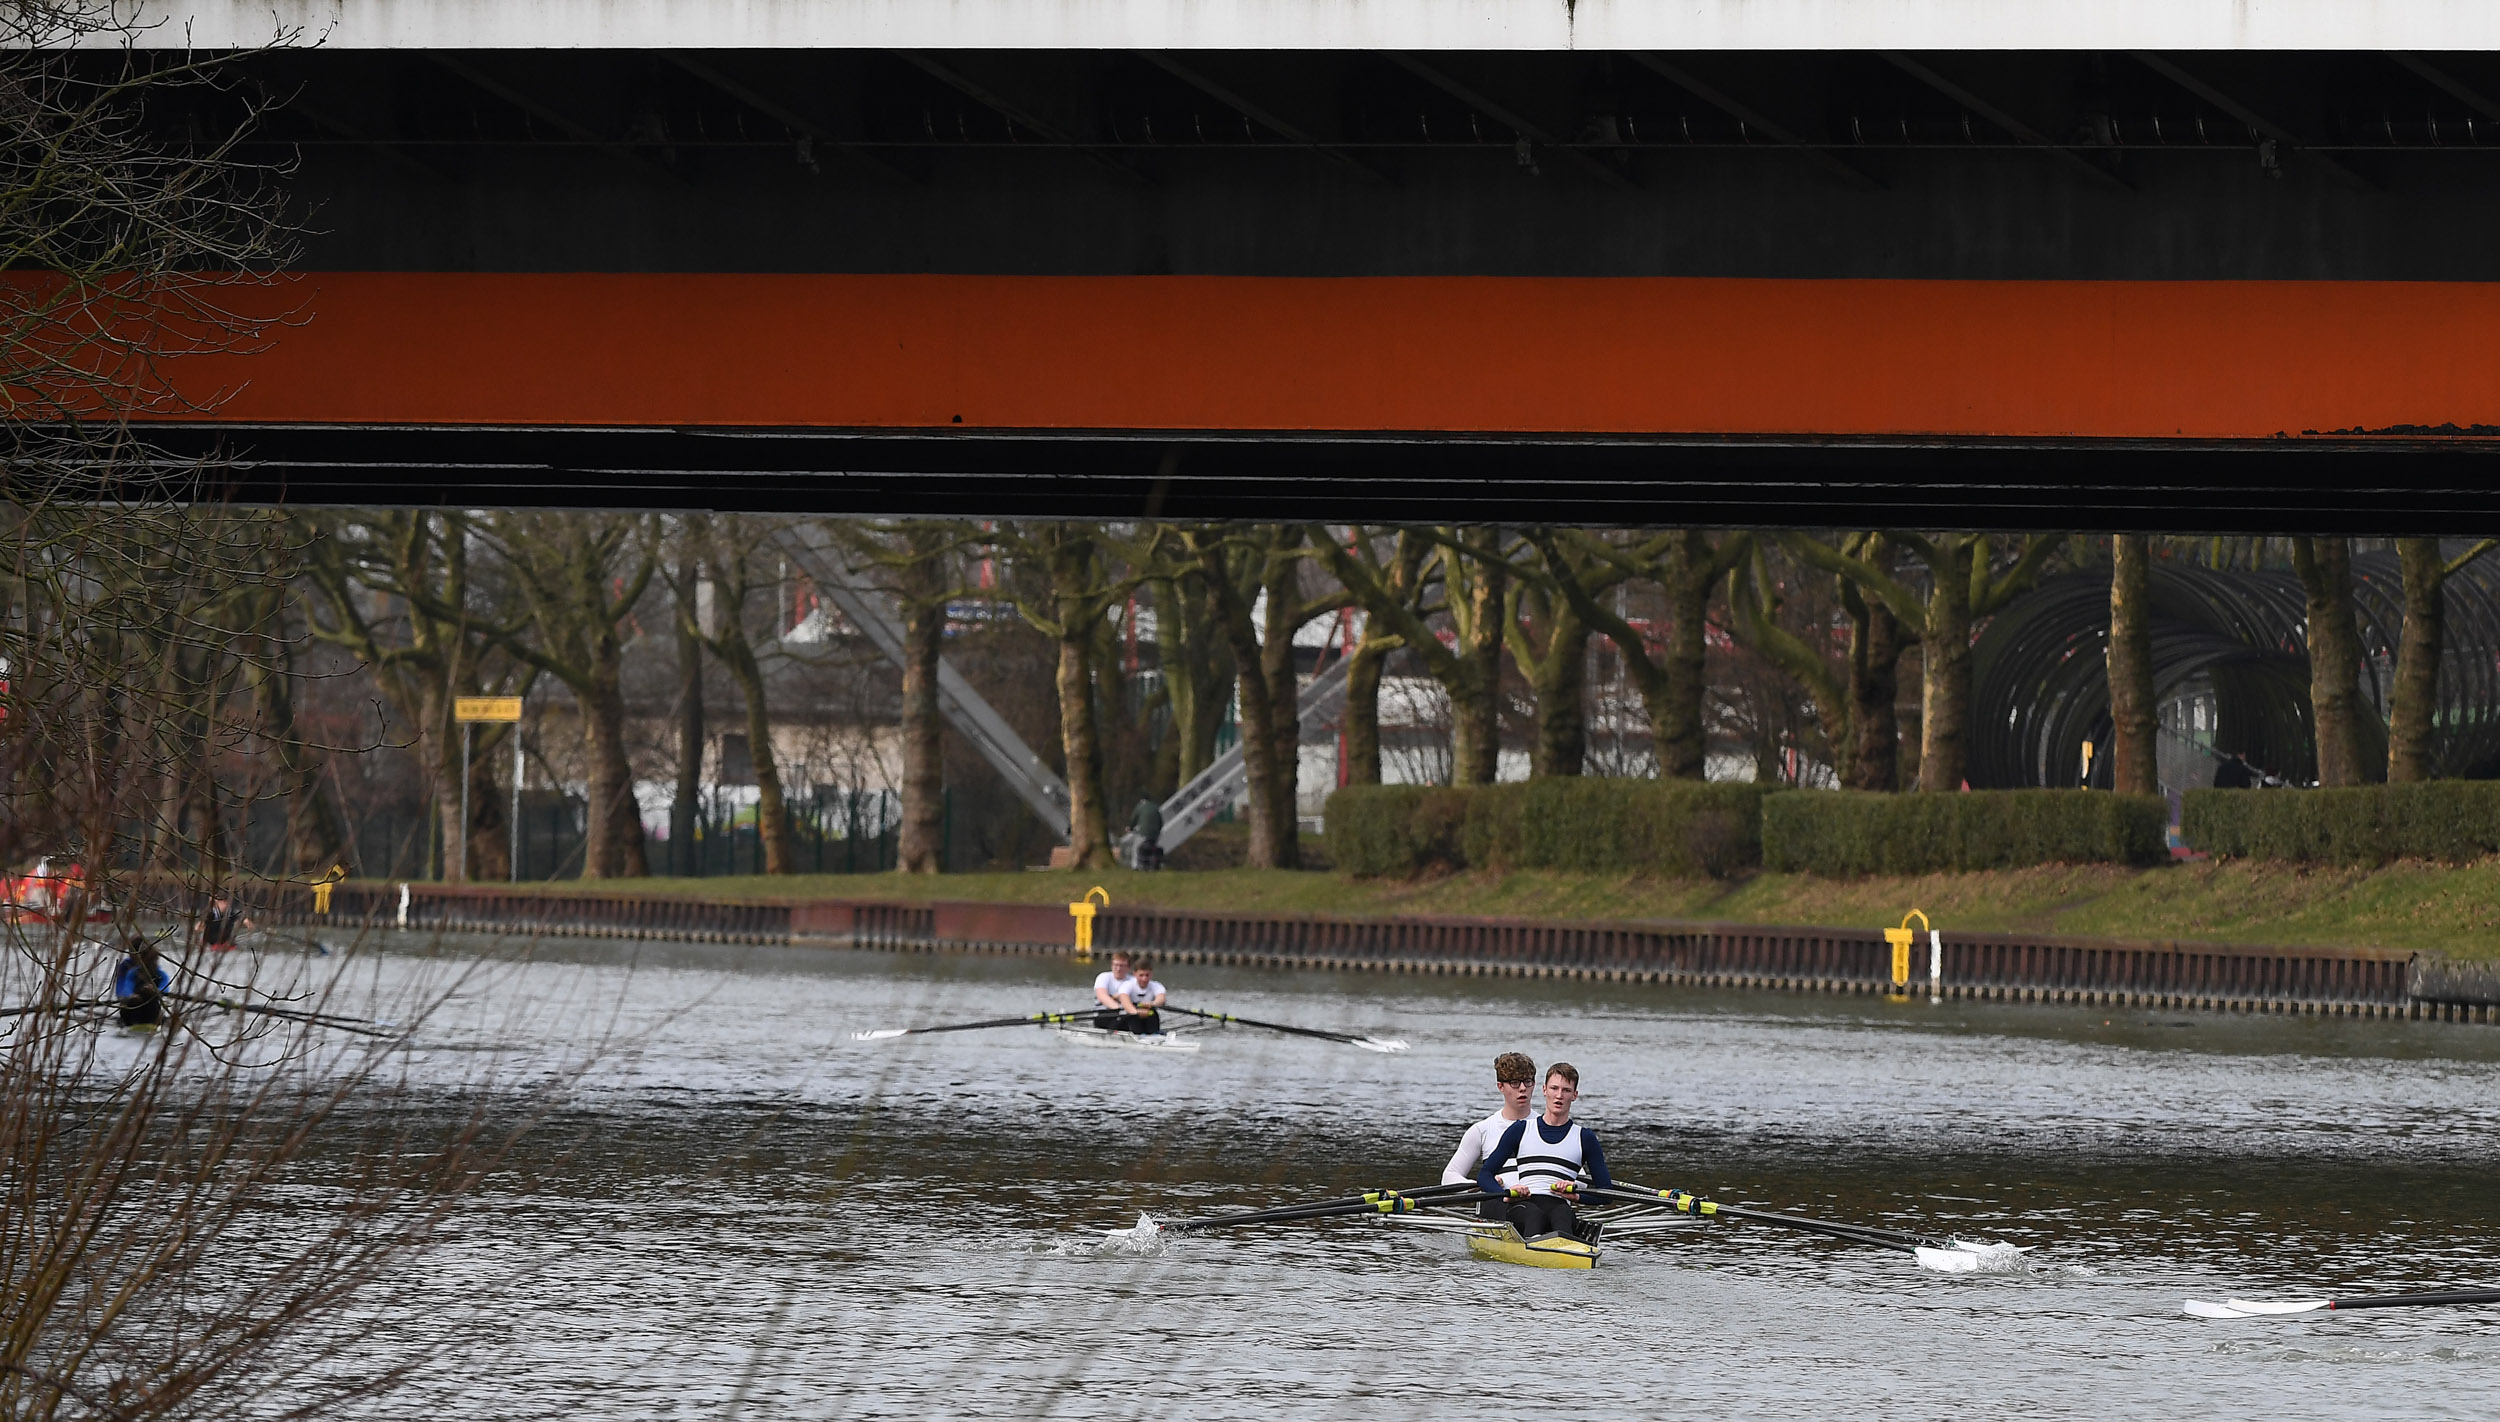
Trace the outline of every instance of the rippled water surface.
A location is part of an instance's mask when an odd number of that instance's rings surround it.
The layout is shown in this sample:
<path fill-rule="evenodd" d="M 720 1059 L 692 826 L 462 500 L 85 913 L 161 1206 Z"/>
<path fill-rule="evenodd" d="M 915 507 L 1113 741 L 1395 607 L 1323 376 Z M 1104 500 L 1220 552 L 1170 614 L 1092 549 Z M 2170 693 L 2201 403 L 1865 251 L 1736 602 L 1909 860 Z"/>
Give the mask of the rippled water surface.
<path fill-rule="evenodd" d="M 853 1030 L 1015 1014 L 1082 1003 L 1087 975 L 1059 961 L 561 943 L 483 975 L 423 1029 L 407 1061 L 418 1087 L 455 1099 L 488 1060 L 507 1084 L 586 1066 L 579 1087 L 426 1268 L 378 1341 L 448 1346 L 418 1388 L 429 1415 L 484 1418 L 1056 1416 L 1210 1418 L 1499 1415 L 1559 1405 L 1571 1416 L 1801 1417 L 2489 1417 L 2500 1413 L 2500 1309 L 2422 1309 L 2215 1324 L 2181 1316 L 2181 1299 L 2500 1285 L 2500 1030 L 1694 992 L 1657 988 L 1175 969 L 1174 1002 L 1412 1040 L 1401 1057 L 1237 1029 L 1205 1030 L 1196 1056 L 1092 1050 L 1025 1028 L 862 1044 Z M 1188 1238 L 1139 1254 L 1104 1240 L 1146 1211 L 1166 1217 L 1432 1181 L 1463 1125 L 1495 1106 L 1488 1059 L 1505 1048 L 1580 1066 L 1581 1108 L 1621 1177 L 1801 1213 L 1950 1230 L 2036 1246 L 2025 1272 L 1966 1278 L 1919 1272 L 1907 1258 L 1750 1225 L 1712 1224 L 1612 1247 L 1594 1274 L 1472 1262 L 1449 1241 L 1383 1226 L 1320 1223 Z M 444 969 L 390 948 L 357 961 L 381 982 Z"/>

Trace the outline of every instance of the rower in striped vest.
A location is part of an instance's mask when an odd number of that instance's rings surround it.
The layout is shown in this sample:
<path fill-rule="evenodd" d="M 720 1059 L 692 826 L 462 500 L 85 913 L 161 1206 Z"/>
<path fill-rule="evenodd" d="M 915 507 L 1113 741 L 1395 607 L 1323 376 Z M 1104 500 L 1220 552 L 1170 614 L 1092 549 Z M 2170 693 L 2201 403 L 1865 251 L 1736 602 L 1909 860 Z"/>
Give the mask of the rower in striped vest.
<path fill-rule="evenodd" d="M 1512 1124 L 1489 1153 L 1478 1175 L 1479 1188 L 1489 1195 L 1506 1193 L 1509 1203 L 1503 1215 L 1524 1241 L 1560 1234 L 1578 1236 L 1573 1201 L 1583 1180 L 1602 1189 L 1615 1186 L 1596 1135 L 1570 1118 L 1579 1090 L 1579 1074 L 1572 1064 L 1556 1062 L 1548 1069 L 1544 1084 L 1545 1108 L 1541 1116 Z M 1499 1178 L 1505 1160 L 1512 1178 L 1506 1183 Z"/>

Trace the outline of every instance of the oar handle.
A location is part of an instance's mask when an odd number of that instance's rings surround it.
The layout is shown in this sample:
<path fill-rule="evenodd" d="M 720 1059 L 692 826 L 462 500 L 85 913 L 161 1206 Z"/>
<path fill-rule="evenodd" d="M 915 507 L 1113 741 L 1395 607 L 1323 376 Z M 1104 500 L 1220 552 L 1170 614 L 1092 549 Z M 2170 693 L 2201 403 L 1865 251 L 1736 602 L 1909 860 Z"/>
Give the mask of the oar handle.
<path fill-rule="evenodd" d="M 1472 1183 L 1432 1186 L 1412 1191 L 1382 1190 L 1347 1199 L 1247 1212 L 1195 1221 L 1183 1221 L 1164 1226 L 1167 1231 L 1178 1232 L 1272 1222 L 1283 1222 L 1346 1215 L 1409 1213 L 1425 1207 L 1480 1193 Z"/>
<path fill-rule="evenodd" d="M 1018 1017 L 995 1019 L 977 1022 L 906 1029 L 905 1035 L 915 1035 L 1027 1025 L 1050 1025 L 1069 1022 L 1092 1017 L 1093 1010 L 1082 1011 L 1037 1013 Z"/>

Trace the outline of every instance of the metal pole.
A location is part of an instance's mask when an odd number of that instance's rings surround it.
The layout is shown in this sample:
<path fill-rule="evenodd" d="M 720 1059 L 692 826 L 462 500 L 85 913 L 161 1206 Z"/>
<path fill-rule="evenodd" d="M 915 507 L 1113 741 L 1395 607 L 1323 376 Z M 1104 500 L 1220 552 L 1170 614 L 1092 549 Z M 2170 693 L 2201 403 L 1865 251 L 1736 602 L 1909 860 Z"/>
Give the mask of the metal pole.
<path fill-rule="evenodd" d="M 461 725 L 462 743 L 460 822 L 457 832 L 458 856 L 458 870 L 452 877 L 457 882 L 467 883 L 467 835 L 470 819 L 470 760 L 472 724 L 464 721 Z"/>
<path fill-rule="evenodd" d="M 509 858 L 511 882 L 517 883 L 521 876 L 521 865 L 526 836 L 521 816 L 522 792 L 525 770 L 519 721 L 512 723 L 513 757 L 514 762 L 510 821 L 512 837 Z"/>

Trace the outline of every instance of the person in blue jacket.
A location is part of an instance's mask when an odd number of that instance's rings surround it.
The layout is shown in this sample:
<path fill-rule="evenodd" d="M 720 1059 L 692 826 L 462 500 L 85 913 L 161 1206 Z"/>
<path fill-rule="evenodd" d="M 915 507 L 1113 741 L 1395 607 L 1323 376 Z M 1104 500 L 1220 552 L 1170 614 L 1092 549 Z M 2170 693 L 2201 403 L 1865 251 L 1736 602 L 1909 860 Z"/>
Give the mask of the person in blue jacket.
<path fill-rule="evenodd" d="M 170 986 L 170 978 L 162 966 L 155 946 L 143 938 L 134 938 L 115 975 L 113 988 L 120 1024 L 124 1026 L 153 1026 L 162 1022 L 162 995 Z"/>
<path fill-rule="evenodd" d="M 1583 1179 L 1601 1189 L 1615 1186 L 1596 1135 L 1570 1119 L 1579 1091 L 1579 1074 L 1572 1064 L 1556 1062 L 1548 1070 L 1544 1084 L 1545 1109 L 1541 1115 L 1513 1123 L 1486 1155 L 1478 1177 L 1479 1188 L 1488 1196 L 1507 1196 L 1510 1202 L 1504 1216 L 1523 1240 L 1578 1233 L 1573 1203 Z M 1500 1178 L 1506 1161 L 1511 1180 L 1506 1184 Z"/>

